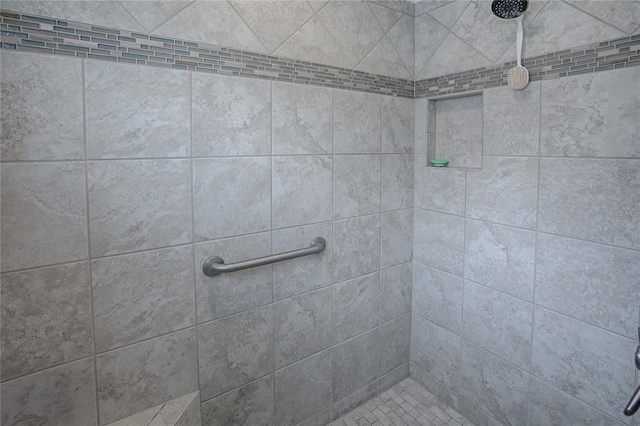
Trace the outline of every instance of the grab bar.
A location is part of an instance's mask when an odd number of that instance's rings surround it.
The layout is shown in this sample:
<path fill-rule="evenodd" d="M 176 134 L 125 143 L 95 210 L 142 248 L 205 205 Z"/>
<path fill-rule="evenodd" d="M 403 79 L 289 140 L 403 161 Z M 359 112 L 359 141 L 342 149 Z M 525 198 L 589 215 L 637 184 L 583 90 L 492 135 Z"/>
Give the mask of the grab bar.
<path fill-rule="evenodd" d="M 640 408 L 640 386 L 639 386 L 629 401 L 624 411 L 625 416 L 633 416 Z M 634 360 L 636 368 L 640 371 L 640 326 L 638 329 L 638 335 L 639 343 L 634 356 Z"/>
<path fill-rule="evenodd" d="M 203 264 L 203 270 L 204 274 L 210 277 L 223 273 L 233 272 L 246 269 L 264 265 L 283 261 L 312 254 L 320 253 L 326 248 L 326 242 L 324 238 L 320 237 L 316 237 L 311 243 L 310 247 L 258 258 L 229 264 L 225 264 L 223 259 L 217 256 L 213 256 L 206 259 Z"/>

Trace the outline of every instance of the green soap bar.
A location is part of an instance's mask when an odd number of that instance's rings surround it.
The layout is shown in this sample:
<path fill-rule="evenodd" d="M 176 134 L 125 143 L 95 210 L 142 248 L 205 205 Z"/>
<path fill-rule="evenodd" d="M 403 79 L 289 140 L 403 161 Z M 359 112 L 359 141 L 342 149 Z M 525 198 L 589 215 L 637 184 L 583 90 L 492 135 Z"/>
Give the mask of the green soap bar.
<path fill-rule="evenodd" d="M 443 167 L 447 165 L 448 165 L 449 161 L 447 160 L 430 160 L 431 164 L 434 166 L 439 167 Z"/>

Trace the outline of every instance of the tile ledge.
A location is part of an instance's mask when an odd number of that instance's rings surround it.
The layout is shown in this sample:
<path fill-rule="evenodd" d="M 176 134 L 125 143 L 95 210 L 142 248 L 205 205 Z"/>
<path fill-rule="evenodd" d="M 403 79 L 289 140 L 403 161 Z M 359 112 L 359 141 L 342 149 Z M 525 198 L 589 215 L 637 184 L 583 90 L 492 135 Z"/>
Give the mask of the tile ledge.
<path fill-rule="evenodd" d="M 188 411 L 195 404 L 199 409 L 200 397 L 198 391 L 182 396 L 158 405 L 107 425 L 105 426 L 201 426 L 199 411 L 195 421 L 186 422 L 189 415 Z"/>

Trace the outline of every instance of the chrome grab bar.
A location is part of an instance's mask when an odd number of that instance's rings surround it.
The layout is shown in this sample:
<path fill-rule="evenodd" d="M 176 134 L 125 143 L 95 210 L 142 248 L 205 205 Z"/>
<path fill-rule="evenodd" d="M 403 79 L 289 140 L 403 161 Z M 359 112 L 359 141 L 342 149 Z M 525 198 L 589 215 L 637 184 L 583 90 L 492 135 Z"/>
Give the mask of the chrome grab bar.
<path fill-rule="evenodd" d="M 311 243 L 311 247 L 281 253 L 258 258 L 229 264 L 225 264 L 223 259 L 217 256 L 213 256 L 206 259 L 203 264 L 203 270 L 204 274 L 210 277 L 223 273 L 233 272 L 246 269 L 269 264 L 283 261 L 312 254 L 321 253 L 326 248 L 326 242 L 324 238 L 320 237 L 316 237 Z"/>
<path fill-rule="evenodd" d="M 624 414 L 627 416 L 633 416 L 637 412 L 640 407 L 640 385 L 631 398 L 629 402 L 624 410 Z M 638 329 L 638 334 L 639 344 L 636 350 L 635 357 L 634 359 L 636 368 L 640 371 L 640 326 Z"/>

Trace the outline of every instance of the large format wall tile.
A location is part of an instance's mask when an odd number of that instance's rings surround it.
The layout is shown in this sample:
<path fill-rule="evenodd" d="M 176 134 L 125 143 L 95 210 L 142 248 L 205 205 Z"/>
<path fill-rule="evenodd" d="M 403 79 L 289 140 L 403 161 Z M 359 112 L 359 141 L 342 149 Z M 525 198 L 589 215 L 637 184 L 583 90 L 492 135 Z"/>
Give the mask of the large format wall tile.
<path fill-rule="evenodd" d="M 415 170 L 415 205 L 419 208 L 463 216 L 465 213 L 465 180 L 466 172 L 458 170 L 451 170 L 444 168 L 428 167 L 426 163 L 416 161 Z"/>
<path fill-rule="evenodd" d="M 2 82 L 2 108 L 0 112 L 0 122 L 2 126 L 0 152 L 3 161 L 29 160 L 84 159 L 84 143 L 82 89 L 82 62 L 71 59 L 49 56 L 45 62 L 41 56 L 21 53 L 17 54 L 4 49 L 1 54 L 2 62 L 1 76 Z"/>
<path fill-rule="evenodd" d="M 412 289 L 412 264 L 410 262 L 399 265 L 380 271 L 380 278 L 381 282 L 380 295 L 381 302 L 380 309 L 380 322 L 382 323 L 403 315 L 411 311 Z"/>
<path fill-rule="evenodd" d="M 89 269 L 87 261 L 63 265 L 3 274 L 1 278 L 2 360 L 2 380 L 6 380 L 86 356 L 92 355 L 93 338 L 91 320 L 91 302 Z"/>
<path fill-rule="evenodd" d="M 593 2 L 578 0 L 569 0 L 568 3 L 577 7 L 622 30 L 629 33 L 637 32 L 640 25 L 640 4 L 636 2 L 619 1 L 605 2 Z"/>
<path fill-rule="evenodd" d="M 267 376 L 202 403 L 201 407 L 202 413 L 202 425 L 213 426 L 244 425 L 261 426 L 274 426 L 274 380 L 272 374 Z"/>
<path fill-rule="evenodd" d="M 377 381 L 374 381 L 364 386 L 343 399 L 338 401 L 331 406 L 331 416 L 334 420 L 352 410 L 372 398 L 376 396 L 378 388 Z"/>
<path fill-rule="evenodd" d="M 332 373 L 331 350 L 320 353 L 280 370 L 275 373 L 275 424 L 284 426 L 295 425 L 321 410 L 331 405 Z"/>
<path fill-rule="evenodd" d="M 318 352 L 331 346 L 332 342 L 332 288 L 327 288 L 313 292 L 287 299 L 274 304 L 274 334 L 275 356 L 275 367 L 280 368 Z"/>
<path fill-rule="evenodd" d="M 198 326 L 198 347 L 200 391 L 202 400 L 206 400 L 261 377 L 273 371 L 274 365 L 273 310 L 271 306 L 267 306 L 219 320 L 214 321 Z"/>
<path fill-rule="evenodd" d="M 532 300 L 533 293 L 535 247 L 535 232 L 479 221 L 466 219 L 465 232 L 465 278 L 523 299 Z"/>
<path fill-rule="evenodd" d="M 334 157 L 334 219 L 341 219 L 380 212 L 381 200 L 381 155 L 344 155 Z"/>
<path fill-rule="evenodd" d="M 413 153 L 415 121 L 414 116 L 414 100 L 397 97 L 382 97 L 382 153 L 391 153 L 406 154 Z"/>
<path fill-rule="evenodd" d="M 327 88 L 313 87 L 282 83 L 273 83 L 272 90 L 273 101 L 272 124 L 272 147 L 274 155 L 291 154 L 330 154 L 332 150 L 332 98 L 332 90 Z"/>
<path fill-rule="evenodd" d="M 217 156 L 269 155 L 271 151 L 271 87 L 269 82 L 193 73 L 192 78 L 192 87 L 193 155 L 201 157 Z M 203 2 L 207 3 L 223 3 L 221 2 Z"/>
<path fill-rule="evenodd" d="M 386 35 L 380 41 L 367 55 L 358 65 L 355 69 L 359 71 L 364 71 L 372 74 L 376 74 L 410 80 L 411 76 L 390 40 Z"/>
<path fill-rule="evenodd" d="M 636 346 L 636 341 L 609 332 L 542 308 L 536 308 L 534 326 L 532 372 L 538 377 L 552 384 L 567 393 L 619 419 L 623 419 L 622 408 L 634 390 L 633 364 L 629 359 Z"/>
<path fill-rule="evenodd" d="M 470 97 L 436 101 L 436 158 L 449 160 L 449 165 L 453 167 L 480 168 L 482 164 L 483 133 L 482 129 L 483 117 L 483 101 L 482 96 L 468 96 Z"/>
<path fill-rule="evenodd" d="M 437 21 L 431 16 L 427 14 L 422 14 L 415 18 L 415 76 L 417 80 L 425 78 L 422 72 L 430 58 L 437 50 L 439 45 L 449 33 L 448 29 Z M 457 4 L 462 4 L 462 1 L 458 1 Z M 427 3 L 424 0 L 420 3 Z"/>
<path fill-rule="evenodd" d="M 288 156 L 284 157 L 272 157 L 272 220 L 274 229 L 331 220 L 332 208 L 332 172 L 333 166 L 331 156 Z"/>
<path fill-rule="evenodd" d="M 192 328 L 108 352 L 97 356 L 98 399 L 101 424 L 105 424 L 125 417 L 164 402 L 197 390 L 196 330 Z"/>
<path fill-rule="evenodd" d="M 194 285 L 192 247 L 184 246 L 94 260 L 92 264 L 92 277 L 96 340 L 96 350 L 100 352 L 190 326 L 195 323 Z"/>
<path fill-rule="evenodd" d="M 190 165 L 188 160 L 137 160 L 133 161 L 97 161 L 88 163 L 89 208 L 91 239 L 91 253 L 93 257 L 181 244 L 191 242 L 191 200 Z"/>
<path fill-rule="evenodd" d="M 195 245 L 195 259 L 197 319 L 199 323 L 229 315 L 270 303 L 273 297 L 272 266 L 268 265 L 211 277 L 206 276 L 202 270 L 202 266 L 206 258 L 213 256 L 221 257 L 226 263 L 231 263 L 271 255 L 271 242 L 270 233 L 256 234 L 218 240 Z"/>
<path fill-rule="evenodd" d="M 158 26 L 178 12 L 194 0 L 179 0 L 167 2 L 161 1 L 154 1 L 150 3 L 133 0 L 124 0 L 119 3 L 131 14 L 134 19 L 142 25 L 147 32 L 153 32 Z"/>
<path fill-rule="evenodd" d="M 379 362 L 379 368 L 378 375 L 381 376 L 408 362 L 410 355 L 410 334 L 411 318 L 409 314 L 403 316 L 383 324 L 379 329 L 380 337 Z"/>
<path fill-rule="evenodd" d="M 463 279 L 458 277 L 424 265 L 418 262 L 414 262 L 413 269 L 412 306 L 411 311 L 454 333 L 459 334 L 462 320 L 463 288 Z"/>
<path fill-rule="evenodd" d="M 458 276 L 463 276 L 464 240 L 464 230 L 465 222 L 464 218 L 445 214 L 416 209 L 414 213 L 414 259 L 419 262 L 440 269 Z"/>
<path fill-rule="evenodd" d="M 466 211 L 467 217 L 530 229 L 534 229 L 536 225 L 536 220 L 538 169 L 538 158 L 510 157 L 484 157 L 482 172 L 467 172 Z"/>
<path fill-rule="evenodd" d="M 372 272 L 379 269 L 380 249 L 380 215 L 373 215 L 334 222 L 334 281 L 339 282 Z"/>
<path fill-rule="evenodd" d="M 269 158 L 233 158 L 198 160 L 193 160 L 195 240 L 212 239 L 268 230 L 271 225 L 271 166 Z"/>
<path fill-rule="evenodd" d="M 640 91 L 631 89 L 637 87 L 640 80 L 640 69 L 631 68 L 611 73 L 598 73 L 546 81 L 542 84 L 541 139 L 541 154 L 549 156 L 625 157 L 640 157 L 640 119 Z"/>
<path fill-rule="evenodd" d="M 333 303 L 334 327 L 334 343 L 340 342 L 362 333 L 377 326 L 379 321 L 380 289 L 380 273 L 376 273 L 334 285 Z"/>
<path fill-rule="evenodd" d="M 637 160 L 555 159 L 546 158 L 541 160 L 540 173 L 539 230 L 561 235 L 633 248 L 640 248 L 640 216 L 636 214 L 640 201 L 640 168 Z"/>
<path fill-rule="evenodd" d="M 0 387 L 2 413 L 0 417 L 2 425 L 38 425 L 43 424 L 55 426 L 65 426 L 74 425 L 93 426 L 97 425 L 97 417 L 95 399 L 94 364 L 92 359 L 87 358 L 3 383 Z"/>
<path fill-rule="evenodd" d="M 333 348 L 332 361 L 333 368 L 332 395 L 333 401 L 336 402 L 377 379 L 379 346 L 379 329 L 375 329 L 350 340 L 345 342 Z"/>
<path fill-rule="evenodd" d="M 180 157 L 190 156 L 190 79 L 188 74 L 175 70 L 168 70 L 152 67 L 132 67 L 126 64 L 114 64 L 103 61 L 87 61 L 85 67 L 87 154 L 89 158 Z"/>
<path fill-rule="evenodd" d="M 384 211 L 413 207 L 414 203 L 414 156 L 409 154 L 401 155 L 395 155 L 391 154 L 382 156 L 381 209 Z"/>
<path fill-rule="evenodd" d="M 413 212 L 410 208 L 381 214 L 381 254 L 380 267 L 385 268 L 412 260 L 413 224 Z"/>
<path fill-rule="evenodd" d="M 29 163 L 27 164 L 3 164 L 1 172 L 1 220 L 2 270 L 5 271 L 85 259 L 88 255 L 88 234 L 87 230 L 85 186 L 85 166 L 80 163 Z"/>
<path fill-rule="evenodd" d="M 381 153 L 381 138 L 382 126 L 381 119 L 382 97 L 377 95 L 341 90 L 334 90 L 333 94 L 334 98 L 334 153 L 340 154 L 345 153 Z"/>

